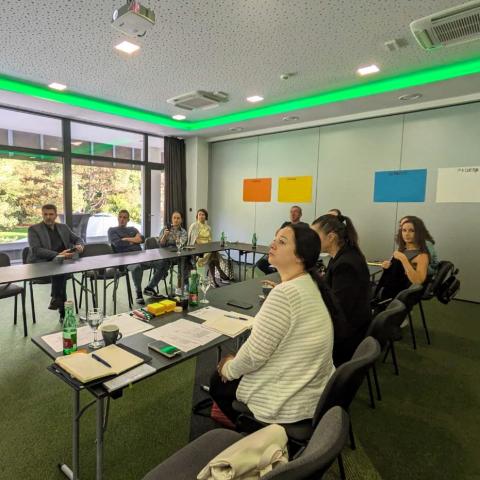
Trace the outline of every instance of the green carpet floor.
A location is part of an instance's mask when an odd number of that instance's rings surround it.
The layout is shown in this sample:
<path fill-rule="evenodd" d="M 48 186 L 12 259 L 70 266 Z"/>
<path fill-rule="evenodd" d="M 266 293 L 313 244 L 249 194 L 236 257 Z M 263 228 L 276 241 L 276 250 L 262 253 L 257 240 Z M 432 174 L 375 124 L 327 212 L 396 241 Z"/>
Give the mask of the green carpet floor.
<path fill-rule="evenodd" d="M 407 329 L 397 347 L 401 376 L 395 377 L 391 364 L 379 365 L 379 376 L 384 398 L 373 411 L 369 406 L 366 386 L 362 386 L 352 408 L 352 416 L 359 447 L 355 452 L 346 447 L 344 455 L 349 480 L 480 479 L 480 430 L 478 410 L 480 403 L 480 385 L 477 376 L 480 354 L 480 305 L 458 302 L 445 306 L 432 301 L 425 308 L 432 335 L 432 346 L 426 346 L 418 315 L 415 315 L 419 348 L 413 352 Z M 0 332 L 0 480 L 54 480 L 63 478 L 56 466 L 60 460 L 70 463 L 71 409 L 71 394 L 68 388 L 45 369 L 50 360 L 28 339 L 24 339 L 21 324 L 14 328 L 12 316 L 13 302 L 2 299 Z M 109 425 L 105 439 L 105 480 L 140 479 L 148 470 L 188 441 L 195 362 L 190 361 L 128 389 L 121 400 L 112 401 Z M 81 479 L 94 479 L 94 411 L 88 411 L 83 418 L 81 436 Z M 38 324 L 32 326 L 29 307 L 29 334 L 34 336 L 58 329 L 57 314 L 46 309 L 49 293 L 49 286 L 35 286 Z M 125 295 L 119 292 L 120 309 L 126 309 Z M 334 465 L 325 478 L 338 478 Z M 88 394 L 83 394 L 83 402 L 87 402 Z"/>

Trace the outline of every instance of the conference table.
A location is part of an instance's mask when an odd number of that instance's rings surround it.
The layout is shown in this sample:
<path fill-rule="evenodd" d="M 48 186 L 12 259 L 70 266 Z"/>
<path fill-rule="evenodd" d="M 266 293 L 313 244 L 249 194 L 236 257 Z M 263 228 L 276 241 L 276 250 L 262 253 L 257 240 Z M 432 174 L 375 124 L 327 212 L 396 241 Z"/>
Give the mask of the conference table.
<path fill-rule="evenodd" d="M 254 251 L 251 245 L 243 243 L 229 243 L 211 242 L 206 244 L 184 247 L 179 253 L 176 248 L 161 248 L 144 250 L 133 252 L 116 253 L 85 257 L 81 256 L 77 259 L 66 259 L 61 263 L 52 261 L 13 265 L 6 267 L 0 267 L 0 284 L 22 282 L 60 275 L 71 275 L 91 271 L 97 271 L 103 269 L 122 267 L 140 263 L 147 263 L 160 260 L 171 260 L 178 259 L 182 270 L 185 257 L 198 256 L 208 253 L 223 251 L 239 250 L 241 246 L 242 251 Z M 24 335 L 27 336 L 27 325 L 25 315 L 23 319 Z M 269 247 L 263 246 L 257 246 L 258 251 L 264 252 Z M 183 285 L 183 275 L 179 276 Z M 87 286 L 82 284 L 82 288 L 86 290 Z M 88 308 L 87 301 L 84 308 Z M 239 261 L 239 269 L 242 267 Z"/>

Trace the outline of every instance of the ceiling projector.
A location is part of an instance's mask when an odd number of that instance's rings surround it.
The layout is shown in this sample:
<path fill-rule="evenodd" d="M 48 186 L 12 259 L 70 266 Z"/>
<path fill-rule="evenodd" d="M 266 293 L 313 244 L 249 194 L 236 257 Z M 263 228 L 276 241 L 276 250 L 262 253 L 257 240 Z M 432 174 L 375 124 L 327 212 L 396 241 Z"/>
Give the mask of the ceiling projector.
<path fill-rule="evenodd" d="M 129 0 L 126 4 L 113 12 L 112 26 L 128 36 L 135 37 L 143 37 L 146 33 L 155 23 L 155 14 L 153 10 L 143 6 L 137 0 Z"/>

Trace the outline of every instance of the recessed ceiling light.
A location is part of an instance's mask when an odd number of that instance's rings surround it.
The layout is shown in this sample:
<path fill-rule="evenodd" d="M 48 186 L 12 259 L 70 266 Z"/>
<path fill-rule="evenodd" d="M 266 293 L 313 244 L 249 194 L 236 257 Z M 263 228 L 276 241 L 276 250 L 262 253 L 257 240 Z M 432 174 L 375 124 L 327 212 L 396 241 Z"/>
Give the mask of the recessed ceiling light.
<path fill-rule="evenodd" d="M 186 118 L 186 116 L 181 114 L 177 114 L 172 116 L 173 119 L 181 121 L 181 120 L 185 120 Z"/>
<path fill-rule="evenodd" d="M 412 93 L 414 94 L 408 94 L 397 97 L 402 101 L 411 101 L 416 100 L 422 97 L 422 94 L 416 93 Z"/>
<path fill-rule="evenodd" d="M 246 100 L 251 103 L 256 103 L 264 100 L 265 99 L 261 96 L 256 95 L 248 97 L 247 96 Z"/>
<path fill-rule="evenodd" d="M 238 132 L 243 131 L 243 128 L 241 127 L 233 127 L 228 129 L 230 130 L 228 131 L 234 132 Z"/>
<path fill-rule="evenodd" d="M 78 146 L 82 144 L 84 142 L 80 141 L 72 141 L 71 144 L 75 146 Z"/>
<path fill-rule="evenodd" d="M 378 66 L 374 64 L 367 66 L 357 69 L 357 73 L 362 76 L 363 76 L 379 72 L 380 70 Z"/>
<path fill-rule="evenodd" d="M 53 82 L 48 85 L 49 87 L 49 88 L 61 91 L 65 90 L 68 87 L 65 85 L 60 83 L 54 82 Z"/>
<path fill-rule="evenodd" d="M 49 150 L 53 151 L 57 151 L 60 149 L 56 147 L 49 147 Z"/>
<path fill-rule="evenodd" d="M 127 41 L 124 41 L 119 44 L 115 46 L 116 49 L 128 54 L 131 54 L 135 52 L 141 48 L 139 46 L 134 44 Z"/>
<path fill-rule="evenodd" d="M 284 121 L 297 121 L 301 118 L 297 116 L 285 116 L 281 119 Z"/>

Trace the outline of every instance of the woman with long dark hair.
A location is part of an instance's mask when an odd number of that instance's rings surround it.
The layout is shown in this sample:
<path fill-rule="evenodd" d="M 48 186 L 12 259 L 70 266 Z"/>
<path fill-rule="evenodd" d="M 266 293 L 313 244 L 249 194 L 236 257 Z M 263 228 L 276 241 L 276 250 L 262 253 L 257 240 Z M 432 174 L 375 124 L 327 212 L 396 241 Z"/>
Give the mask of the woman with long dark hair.
<path fill-rule="evenodd" d="M 232 402 L 236 398 L 247 405 L 257 419 L 269 423 L 290 423 L 312 418 L 319 398 L 334 369 L 332 360 L 333 330 L 331 317 L 322 297 L 319 285 L 320 280 L 315 267 L 319 252 L 318 236 L 308 226 L 290 225 L 279 230 L 271 244 L 268 260 L 279 272 L 282 281 L 269 294 L 255 318 L 251 334 L 235 356 L 227 356 L 219 363 L 217 372 L 211 379 L 210 394 L 221 409 L 233 422 L 239 414 L 232 408 Z"/>
<path fill-rule="evenodd" d="M 429 254 L 429 258 L 428 275 L 434 275 L 437 270 L 439 262 L 438 254 L 437 254 L 435 246 L 435 241 L 434 239 L 426 227 L 422 219 L 418 217 L 410 215 L 408 215 L 401 218 L 399 222 L 399 228 L 410 219 L 414 219 L 421 224 L 421 229 L 426 231 L 425 232 L 426 246 Z"/>
<path fill-rule="evenodd" d="M 325 273 L 325 281 L 334 295 L 344 315 L 344 321 L 338 323 L 334 321 L 335 339 L 333 356 L 336 367 L 350 359 L 358 345 L 363 339 L 371 319 L 370 294 L 370 279 L 368 267 L 365 258 L 358 245 L 358 235 L 350 219 L 340 213 L 336 215 L 326 214 L 316 219 L 312 224 L 312 229 L 316 231 L 320 239 L 321 251 L 329 254 L 331 258 Z"/>
<path fill-rule="evenodd" d="M 408 220 L 402 224 L 398 231 L 396 241 L 398 248 L 392 255 L 391 259 L 383 262 L 382 265 L 385 271 L 379 281 L 377 289 L 377 297 L 384 299 L 394 298 L 399 292 L 406 289 L 412 284 L 423 284 L 427 278 L 428 271 L 428 267 L 430 259 L 426 242 L 428 234 L 423 222 L 415 217 L 408 217 Z"/>

